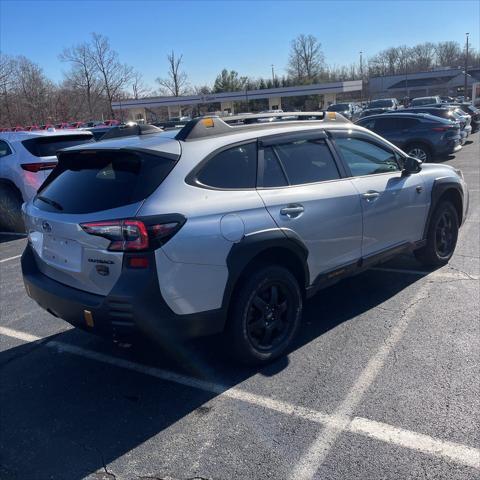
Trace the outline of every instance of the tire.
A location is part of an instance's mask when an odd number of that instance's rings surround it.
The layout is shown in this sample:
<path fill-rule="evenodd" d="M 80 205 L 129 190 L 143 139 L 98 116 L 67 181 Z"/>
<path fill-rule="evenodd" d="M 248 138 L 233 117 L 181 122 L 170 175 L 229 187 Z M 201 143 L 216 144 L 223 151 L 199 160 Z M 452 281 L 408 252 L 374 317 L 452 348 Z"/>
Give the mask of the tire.
<path fill-rule="evenodd" d="M 253 273 L 236 291 L 230 311 L 231 312 L 227 329 L 227 333 L 234 357 L 241 362 L 248 365 L 260 365 L 265 364 L 283 355 L 290 345 L 298 330 L 300 324 L 302 311 L 302 295 L 297 280 L 287 269 L 279 266 L 266 266 Z"/>
<path fill-rule="evenodd" d="M 23 233 L 25 232 L 25 227 L 21 213 L 21 208 L 23 201 L 20 193 L 15 189 L 7 185 L 0 185 L 0 229 L 7 231 Z"/>
<path fill-rule="evenodd" d="M 416 258 L 424 265 L 428 267 L 436 267 L 444 265 L 449 261 L 453 254 L 455 249 L 458 237 L 459 221 L 457 211 L 451 202 L 442 200 L 436 208 L 432 216 L 428 226 L 427 237 L 427 244 L 423 247 L 415 252 Z"/>
<path fill-rule="evenodd" d="M 420 143 L 414 143 L 409 145 L 405 150 L 409 156 L 417 158 L 423 162 L 427 163 L 431 161 L 433 157 L 431 150 L 427 145 Z"/>

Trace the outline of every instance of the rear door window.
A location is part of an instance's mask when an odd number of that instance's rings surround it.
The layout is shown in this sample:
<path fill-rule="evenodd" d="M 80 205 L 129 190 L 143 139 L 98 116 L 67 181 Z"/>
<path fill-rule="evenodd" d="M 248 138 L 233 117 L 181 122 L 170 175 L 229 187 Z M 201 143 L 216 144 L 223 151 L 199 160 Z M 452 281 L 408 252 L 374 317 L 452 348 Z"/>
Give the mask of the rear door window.
<path fill-rule="evenodd" d="M 43 210 L 74 214 L 87 213 L 115 208 L 141 201 L 153 193 L 166 177 L 175 164 L 177 160 L 161 156 L 129 152 L 107 151 L 99 151 L 93 152 L 75 152 L 63 154 L 58 165 L 47 179 L 35 198 L 34 204 Z"/>
<path fill-rule="evenodd" d="M 39 157 L 44 157 L 55 156 L 58 151 L 62 149 L 81 144 L 94 142 L 93 136 L 89 135 L 58 135 L 54 136 L 36 137 L 22 141 L 23 146 L 33 155 Z"/>
<path fill-rule="evenodd" d="M 288 181 L 290 185 L 298 185 L 332 180 L 340 178 L 339 172 L 333 157 L 327 144 L 324 139 L 303 139 L 283 144 L 278 144 L 273 147 L 282 165 Z"/>
<path fill-rule="evenodd" d="M 399 130 L 400 126 L 400 122 L 398 118 L 392 117 L 386 118 L 377 118 L 375 122 L 375 126 L 374 131 L 380 133 L 387 133 Z"/>
<path fill-rule="evenodd" d="M 220 189 L 236 189 L 255 188 L 256 184 L 257 164 L 257 142 L 232 147 L 222 151 L 211 158 L 203 165 L 196 175 L 196 181 L 201 184 L 207 186 Z"/>

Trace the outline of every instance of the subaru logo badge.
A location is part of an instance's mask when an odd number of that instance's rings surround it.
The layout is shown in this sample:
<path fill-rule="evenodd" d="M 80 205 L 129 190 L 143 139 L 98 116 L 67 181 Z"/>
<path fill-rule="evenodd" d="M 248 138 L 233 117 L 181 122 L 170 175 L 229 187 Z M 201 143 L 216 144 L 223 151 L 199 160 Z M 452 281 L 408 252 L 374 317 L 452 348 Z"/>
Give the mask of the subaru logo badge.
<path fill-rule="evenodd" d="M 48 222 L 44 221 L 42 223 L 42 228 L 46 233 L 51 232 L 52 228 L 50 224 Z"/>

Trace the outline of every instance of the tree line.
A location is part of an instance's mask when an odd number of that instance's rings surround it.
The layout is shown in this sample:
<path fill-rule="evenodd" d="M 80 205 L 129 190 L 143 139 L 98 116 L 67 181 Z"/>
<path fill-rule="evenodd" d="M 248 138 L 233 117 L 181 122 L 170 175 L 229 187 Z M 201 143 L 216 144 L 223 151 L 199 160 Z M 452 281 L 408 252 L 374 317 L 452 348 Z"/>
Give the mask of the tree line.
<path fill-rule="evenodd" d="M 13 57 L 0 53 L 0 126 L 8 126 L 52 123 L 61 121 L 114 118 L 115 114 L 111 107 L 112 102 L 132 97 L 136 99 L 153 95 L 179 96 L 193 94 L 205 95 L 222 92 L 283 87 L 305 84 L 361 79 L 367 80 L 373 76 L 413 73 L 440 67 L 463 67 L 465 63 L 465 51 L 458 42 L 448 41 L 435 43 L 425 42 L 412 47 L 400 46 L 387 48 L 364 60 L 362 66 L 359 62 L 339 66 L 327 65 L 320 40 L 315 36 L 302 34 L 291 41 L 288 62 L 284 74 L 265 78 L 253 78 L 247 75 L 240 75 L 237 71 L 224 69 L 218 74 L 213 84 L 196 86 L 190 84 L 187 73 L 184 68 L 183 55 L 172 50 L 167 56 L 167 67 L 166 76 L 156 78 L 157 89 L 146 85 L 140 72 L 122 62 L 118 53 L 111 45 L 108 38 L 98 33 L 92 33 L 88 41 L 66 48 L 59 54 L 59 60 L 68 67 L 61 82 L 54 82 L 47 77 L 40 66 L 23 56 Z M 473 47 L 469 53 L 469 68 L 480 66 L 480 55 Z"/>

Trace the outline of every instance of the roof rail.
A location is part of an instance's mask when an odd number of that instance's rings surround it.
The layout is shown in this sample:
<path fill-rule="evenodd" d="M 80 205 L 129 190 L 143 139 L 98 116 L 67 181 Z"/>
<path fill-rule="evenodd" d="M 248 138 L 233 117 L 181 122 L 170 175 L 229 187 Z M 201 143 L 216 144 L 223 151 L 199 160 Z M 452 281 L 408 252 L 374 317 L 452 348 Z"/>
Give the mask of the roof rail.
<path fill-rule="evenodd" d="M 159 133 L 163 131 L 163 130 L 155 126 L 148 124 L 126 124 L 113 127 L 106 131 L 106 132 L 101 138 L 101 140 L 111 139 L 116 138 L 128 136 L 136 136 L 155 133 Z"/>
<path fill-rule="evenodd" d="M 235 115 L 226 117 L 212 116 L 206 116 L 197 118 L 190 121 L 179 131 L 175 138 L 181 141 L 185 141 L 233 133 L 250 128 L 258 129 L 273 128 L 272 123 L 301 122 L 307 121 L 314 122 L 327 122 L 350 123 L 350 121 L 337 112 L 330 112 L 318 111 L 316 112 L 289 112 L 273 113 L 253 114 Z"/>

